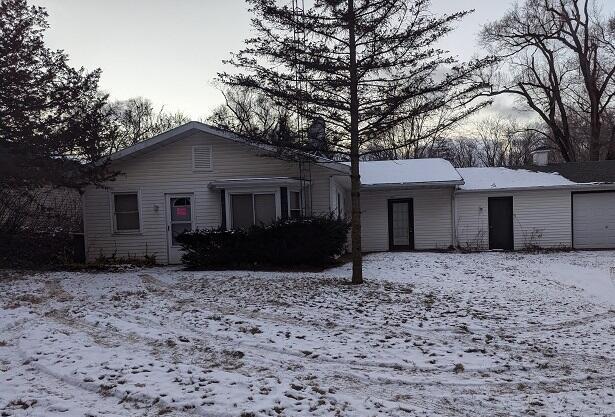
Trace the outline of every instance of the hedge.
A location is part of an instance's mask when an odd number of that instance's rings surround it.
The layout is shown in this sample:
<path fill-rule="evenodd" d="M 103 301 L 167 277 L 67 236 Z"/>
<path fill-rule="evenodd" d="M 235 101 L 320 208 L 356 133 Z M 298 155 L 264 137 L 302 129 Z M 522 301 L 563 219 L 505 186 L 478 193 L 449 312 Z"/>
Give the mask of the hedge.
<path fill-rule="evenodd" d="M 64 232 L 35 232 L 21 231 L 12 233 L 0 232 L 0 268 L 52 268 L 69 264 L 85 262 L 83 235 L 76 235 Z"/>
<path fill-rule="evenodd" d="M 314 266 L 323 267 L 329 265 L 346 250 L 347 237 L 350 227 L 349 221 L 331 216 L 320 216 L 281 220 L 270 225 L 254 226 L 246 230 L 205 229 L 184 233 L 177 238 L 184 251 L 182 261 L 189 267 L 195 269 L 264 266 Z"/>

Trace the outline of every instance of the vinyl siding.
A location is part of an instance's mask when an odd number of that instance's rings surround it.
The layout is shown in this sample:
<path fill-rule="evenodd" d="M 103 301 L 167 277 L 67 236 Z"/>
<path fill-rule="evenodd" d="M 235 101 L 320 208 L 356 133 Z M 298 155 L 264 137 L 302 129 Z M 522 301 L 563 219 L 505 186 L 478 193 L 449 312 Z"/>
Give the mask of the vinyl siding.
<path fill-rule="evenodd" d="M 165 194 L 193 193 L 195 199 L 193 204 L 195 227 L 200 228 L 218 227 L 221 223 L 220 191 L 211 191 L 207 185 L 212 181 L 226 179 L 264 177 L 298 177 L 299 171 L 297 163 L 266 156 L 260 150 L 204 133 L 198 133 L 144 154 L 117 162 L 112 168 L 123 172 L 116 180 L 107 184 L 108 189 L 91 187 L 86 190 L 83 200 L 87 259 L 91 261 L 101 254 L 107 256 L 114 254 L 118 256 L 142 256 L 146 254 L 155 254 L 158 262 L 167 263 L 166 205 Z M 110 193 L 120 191 L 139 191 L 142 229 L 139 234 L 127 235 L 113 233 Z M 312 208 L 314 213 L 330 213 L 329 190 L 330 176 L 338 173 L 322 166 L 312 166 L 311 172 L 312 186 Z M 212 145 L 213 166 L 211 171 L 192 170 L 192 147 L 196 145 Z"/>
<path fill-rule="evenodd" d="M 451 200 L 452 188 L 444 189 L 425 189 L 406 191 L 373 191 L 365 190 L 361 191 L 362 245 L 363 251 L 368 252 L 389 250 L 388 216 L 388 199 L 412 198 L 414 210 L 414 231 L 415 249 L 419 250 L 438 249 L 448 248 L 452 243 L 452 215 Z"/>
<path fill-rule="evenodd" d="M 578 193 L 573 194 L 573 200 L 574 208 L 573 212 L 574 242 L 574 248 L 579 249 L 603 249 L 615 247 L 615 191 L 608 192 L 586 193 Z"/>
<path fill-rule="evenodd" d="M 515 250 L 520 250 L 532 245 L 547 248 L 571 247 L 571 194 L 569 190 L 532 190 L 530 191 L 457 193 L 455 197 L 456 215 L 456 229 L 457 239 L 460 246 L 472 249 L 489 249 L 488 202 L 488 197 L 513 196 L 513 221 Z"/>

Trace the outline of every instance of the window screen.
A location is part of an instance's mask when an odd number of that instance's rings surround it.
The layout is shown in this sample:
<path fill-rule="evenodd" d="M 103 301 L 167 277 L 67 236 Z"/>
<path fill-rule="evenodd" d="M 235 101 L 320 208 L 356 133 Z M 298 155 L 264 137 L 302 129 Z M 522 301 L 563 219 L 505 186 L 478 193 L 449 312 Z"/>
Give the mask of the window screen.
<path fill-rule="evenodd" d="M 246 229 L 253 225 L 254 221 L 253 202 L 251 194 L 243 194 L 239 195 L 231 195 L 232 223 L 233 228 L 240 229 Z"/>
<path fill-rule="evenodd" d="M 258 225 L 263 224 L 267 225 L 272 223 L 276 217 L 275 198 L 275 194 L 255 194 L 254 197 L 255 223 Z"/>
<path fill-rule="evenodd" d="M 138 196 L 135 192 L 130 194 L 114 194 L 114 205 L 115 227 L 115 231 L 138 231 L 140 228 L 139 215 Z"/>

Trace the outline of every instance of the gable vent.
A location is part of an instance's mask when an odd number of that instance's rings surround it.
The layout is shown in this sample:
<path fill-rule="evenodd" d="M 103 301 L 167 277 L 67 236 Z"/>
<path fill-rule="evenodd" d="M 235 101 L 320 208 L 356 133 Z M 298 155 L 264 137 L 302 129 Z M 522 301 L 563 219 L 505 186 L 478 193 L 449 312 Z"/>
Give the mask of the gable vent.
<path fill-rule="evenodd" d="M 192 157 L 193 167 L 194 170 L 212 170 L 212 146 L 193 146 L 192 150 L 193 152 L 193 159 Z"/>

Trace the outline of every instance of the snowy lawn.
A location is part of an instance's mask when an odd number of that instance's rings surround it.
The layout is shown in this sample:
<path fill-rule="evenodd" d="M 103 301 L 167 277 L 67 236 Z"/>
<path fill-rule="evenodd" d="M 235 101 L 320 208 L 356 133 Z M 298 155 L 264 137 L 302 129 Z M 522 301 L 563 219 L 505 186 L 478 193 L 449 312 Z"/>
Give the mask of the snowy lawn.
<path fill-rule="evenodd" d="M 541 254 L 445 254 L 421 253 L 369 255 L 365 263 L 366 284 L 357 288 L 343 284 L 351 274 L 347 266 L 321 273 L 187 272 L 172 268 L 139 269 L 120 273 L 60 273 L 26 274 L 0 271 L 0 416 L 261 416 L 374 416 L 615 416 L 615 285 L 610 276 L 610 267 L 615 266 L 615 251 Z"/>

